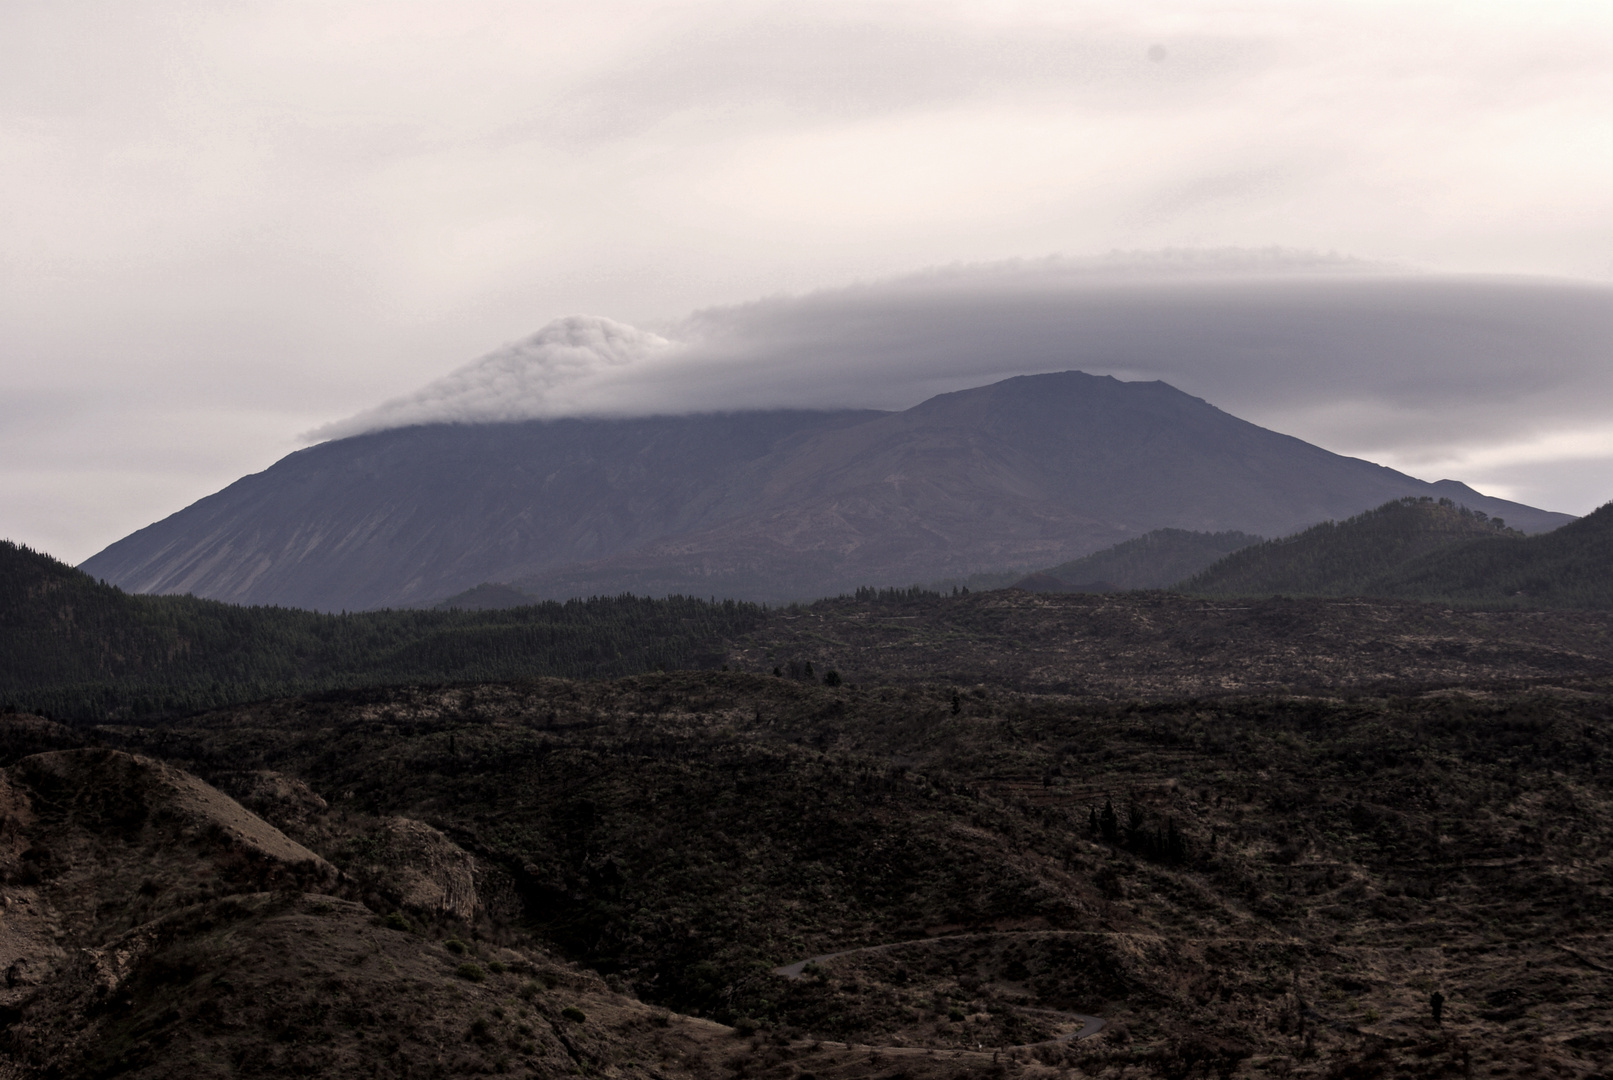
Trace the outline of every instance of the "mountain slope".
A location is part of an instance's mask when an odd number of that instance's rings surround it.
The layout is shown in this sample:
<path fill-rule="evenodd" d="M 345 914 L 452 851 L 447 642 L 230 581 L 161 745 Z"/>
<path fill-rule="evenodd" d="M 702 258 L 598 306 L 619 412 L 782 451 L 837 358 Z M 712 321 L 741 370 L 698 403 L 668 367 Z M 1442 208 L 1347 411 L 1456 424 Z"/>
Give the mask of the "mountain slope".
<path fill-rule="evenodd" d="M 311 447 L 113 545 L 84 563 L 85 570 L 137 592 L 184 592 L 241 602 L 356 609 L 429 603 L 487 581 L 509 583 L 540 596 L 678 592 L 779 600 L 1005 568 L 1047 566 L 1161 528 L 1282 534 L 1403 496 L 1446 494 L 1530 529 L 1547 529 L 1571 519 L 1479 495 L 1449 481 L 1436 486 L 1251 425 L 1162 383 L 1132 383 L 1065 371 L 939 396 L 901 413 L 763 413 L 408 428 Z"/>
<path fill-rule="evenodd" d="M 567 675 L 590 676 L 636 673 L 658 667 L 714 667 L 722 660 L 724 640 L 757 625 L 763 613 L 753 606 L 678 598 L 657 600 L 617 597 L 561 604 L 551 602 L 502 611 L 390 611 L 338 616 L 285 608 L 241 607 L 197 598 L 132 596 L 45 556 L 0 540 L 0 703 L 65 717 L 84 718 L 194 711 L 294 692 L 368 685 Z"/>
<path fill-rule="evenodd" d="M 1206 568 L 1232 552 L 1260 542 L 1262 538 L 1239 532 L 1206 533 L 1162 528 L 1083 558 L 1064 563 L 1027 577 L 1012 587 L 1041 592 L 1079 590 L 1083 585 L 1101 584 L 1120 589 L 1164 588 Z"/>
<path fill-rule="evenodd" d="M 1511 607 L 1613 608 L 1613 503 L 1550 533 L 1528 537 L 1449 503 L 1406 499 L 1342 522 L 1319 525 L 1298 535 L 1237 552 L 1180 585 L 1185 592 L 1209 595 L 1362 595 Z"/>
<path fill-rule="evenodd" d="M 87 572 L 139 593 L 187 593 L 239 603 L 267 603 L 323 610 L 405 605 L 438 599 L 473 585 L 596 558 L 731 515 L 754 498 L 746 467 L 804 430 L 832 430 L 875 414 L 771 411 L 717 416 L 428 426 L 380 432 L 310 447 L 108 547 L 82 565 Z"/>
<path fill-rule="evenodd" d="M 1498 538 L 1487 538 L 1413 559 L 1378 586 L 1381 594 L 1500 606 L 1541 607 L 1613 608 L 1613 502 L 1553 532 L 1512 542 Z"/>

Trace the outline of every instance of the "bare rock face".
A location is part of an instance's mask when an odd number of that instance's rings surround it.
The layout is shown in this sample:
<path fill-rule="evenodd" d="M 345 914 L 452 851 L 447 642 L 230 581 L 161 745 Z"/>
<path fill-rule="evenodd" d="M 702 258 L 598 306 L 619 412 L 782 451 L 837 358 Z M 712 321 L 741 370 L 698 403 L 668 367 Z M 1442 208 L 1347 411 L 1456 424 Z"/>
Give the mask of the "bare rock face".
<path fill-rule="evenodd" d="M 144 946 L 128 933 L 181 909 L 225 895 L 331 884 L 338 874 L 328 862 L 201 780 L 161 762 L 113 750 L 84 749 L 35 754 L 0 772 L 0 1004 L 15 1005 L 43 983 L 89 955 L 112 987 Z"/>
<path fill-rule="evenodd" d="M 439 831 L 423 822 L 403 817 L 393 817 L 384 821 L 377 835 L 376 855 L 391 866 L 394 885 L 404 907 L 431 914 L 445 914 L 469 920 L 480 907 L 476 886 L 477 866 L 474 858 Z"/>
<path fill-rule="evenodd" d="M 235 800 L 186 772 L 144 757 L 103 748 L 36 753 L 0 770 L 0 1080 L 70 1080 L 116 1076 L 147 1080 L 238 1075 L 328 1077 L 457 1075 L 602 1073 L 611 1061 L 645 1059 L 654 1050 L 620 1034 L 649 1031 L 681 1043 L 677 1057 L 699 1059 L 708 1044 L 733 1039 L 730 1029 L 694 1021 L 669 1032 L 667 1016 L 613 992 L 596 976 L 557 964 L 539 950 L 441 938 L 344 896 L 360 886 L 329 863 Z M 412 819 L 390 817 L 359 837 L 410 907 L 444 919 L 469 918 L 478 908 L 475 860 L 436 829 Z M 235 775 L 246 797 L 328 841 L 334 816 L 305 783 L 279 773 Z"/>
<path fill-rule="evenodd" d="M 242 803 L 267 819 L 285 828 L 305 827 L 314 819 L 328 810 L 328 803 L 303 781 L 272 770 L 259 770 L 246 777 L 240 796 Z"/>
<path fill-rule="evenodd" d="M 104 1009 L 130 992 L 131 984 L 174 941 L 173 921 L 223 898 L 330 886 L 339 876 L 329 863 L 225 795 L 185 772 L 148 758 L 106 749 L 74 749 L 34 754 L 0 771 L 0 1014 L 3 1045 L 13 1063 L 52 1061 L 71 1048 L 81 1057 L 92 1054 L 93 1042 L 82 1023 L 88 1009 Z M 11 1076 L 36 1075 L 17 1066 Z"/>

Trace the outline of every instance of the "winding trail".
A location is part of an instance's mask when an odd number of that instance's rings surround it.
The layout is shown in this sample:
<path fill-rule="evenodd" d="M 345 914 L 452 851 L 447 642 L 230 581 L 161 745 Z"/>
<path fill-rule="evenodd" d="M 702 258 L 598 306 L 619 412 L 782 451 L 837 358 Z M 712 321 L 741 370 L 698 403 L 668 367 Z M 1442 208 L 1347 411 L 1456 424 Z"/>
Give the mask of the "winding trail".
<path fill-rule="evenodd" d="M 968 941 L 1028 933 L 1023 931 L 1000 931 L 918 939 L 850 949 L 811 957 L 772 969 L 773 974 L 792 980 L 802 979 L 806 965 L 822 963 L 845 956 L 877 953 L 918 946 L 947 942 Z M 1080 1022 L 1082 1026 L 1066 1034 L 1041 1042 L 1002 1047 L 1007 1050 L 1062 1043 L 1088 1038 L 1100 1032 L 1106 1024 L 1101 1017 L 1058 1010 L 1025 1008 L 1019 1011 L 1045 1018 L 1055 1018 L 1064 1022 Z M 931 1048 L 909 1047 L 878 1047 L 881 1051 L 926 1052 Z M 1047 931 L 1030 931 L 1029 933 L 1047 933 Z M 934 1048 L 940 1050 L 953 1048 Z"/>

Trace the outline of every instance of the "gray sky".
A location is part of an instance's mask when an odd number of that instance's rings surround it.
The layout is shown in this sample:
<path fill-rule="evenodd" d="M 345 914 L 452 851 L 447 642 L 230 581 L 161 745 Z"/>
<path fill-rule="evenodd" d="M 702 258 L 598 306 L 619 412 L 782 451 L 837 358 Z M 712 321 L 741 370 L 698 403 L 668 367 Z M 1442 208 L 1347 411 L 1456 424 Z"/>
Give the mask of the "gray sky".
<path fill-rule="evenodd" d="M 980 377 L 1068 366 L 1167 380 L 1247 418 L 1429 478 L 1453 476 L 1495 493 L 1580 513 L 1613 496 L 1609 311 L 1613 248 L 1613 6 L 1602 3 L 1275 2 L 886 4 L 168 3 L 9 0 L 0 14 L 0 533 L 74 561 L 385 402 L 460 409 L 500 385 L 530 413 L 795 403 L 902 405 Z M 445 391 L 437 381 L 490 352 Z"/>

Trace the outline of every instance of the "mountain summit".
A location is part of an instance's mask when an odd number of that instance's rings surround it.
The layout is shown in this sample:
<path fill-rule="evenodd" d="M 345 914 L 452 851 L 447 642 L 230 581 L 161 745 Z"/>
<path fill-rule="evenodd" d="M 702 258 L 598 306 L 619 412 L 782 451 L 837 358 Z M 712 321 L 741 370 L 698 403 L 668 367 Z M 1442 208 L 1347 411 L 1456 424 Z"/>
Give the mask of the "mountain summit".
<path fill-rule="evenodd" d="M 1452 480 L 1433 484 L 1245 422 L 1162 382 L 1131 382 L 1073 372 L 1023 377 L 935 397 L 905 411 L 780 411 L 408 427 L 335 440 L 300 452 L 106 548 L 82 568 L 136 593 L 184 593 L 236 602 L 353 609 L 425 604 L 487 581 L 512 583 L 539 596 L 563 597 L 629 591 L 788 600 L 853 588 L 1056 564 L 1163 527 L 1279 536 L 1406 496 L 1448 497 L 1530 533 L 1553 529 L 1572 518 L 1484 496 Z"/>

